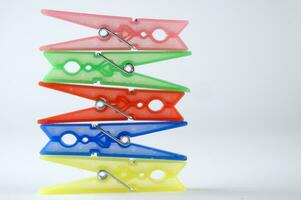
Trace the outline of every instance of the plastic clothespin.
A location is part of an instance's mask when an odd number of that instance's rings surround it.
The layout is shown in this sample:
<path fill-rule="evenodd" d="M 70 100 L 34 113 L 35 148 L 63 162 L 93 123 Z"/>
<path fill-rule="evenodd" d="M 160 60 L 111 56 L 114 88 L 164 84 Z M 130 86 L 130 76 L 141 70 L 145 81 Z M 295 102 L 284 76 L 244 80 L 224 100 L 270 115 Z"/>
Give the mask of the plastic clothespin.
<path fill-rule="evenodd" d="M 184 187 L 177 177 L 177 175 L 185 165 L 186 163 L 182 161 L 139 159 L 127 159 L 113 158 L 97 157 L 75 156 L 41 156 L 41 159 L 47 160 L 53 162 L 94 172 L 96 173 L 94 177 L 84 179 L 67 183 L 45 187 L 40 190 L 40 193 L 45 194 L 69 194 L 92 193 L 119 192 L 151 192 L 174 191 L 183 191 Z"/>
<path fill-rule="evenodd" d="M 53 67 L 43 80 L 46 82 L 73 83 L 92 84 L 99 82 L 100 84 L 107 85 L 113 85 L 133 87 L 153 88 L 156 89 L 171 90 L 188 92 L 190 90 L 183 86 L 158 79 L 134 72 L 134 68 L 139 65 L 171 59 L 190 55 L 192 53 L 188 51 L 174 51 L 170 52 L 166 51 L 160 52 L 142 52 L 138 51 L 134 52 L 130 51 L 126 52 L 54 52 L 44 52 L 45 56 L 52 65 Z M 75 62 L 75 66 L 69 65 L 70 62 Z"/>
<path fill-rule="evenodd" d="M 95 29 L 99 32 L 96 36 L 89 37 L 65 42 L 43 46 L 39 49 L 43 50 L 121 50 L 127 50 L 131 49 L 144 50 L 186 50 L 187 48 L 183 41 L 178 36 L 188 23 L 186 20 L 172 20 L 150 19 L 134 19 L 127 17 L 123 17 L 99 15 L 60 11 L 48 10 L 42 10 L 42 14 Z M 160 37 L 156 37 L 156 34 L 161 32 Z"/>
<path fill-rule="evenodd" d="M 117 123 L 97 124 L 93 125 L 89 124 L 47 124 L 41 125 L 42 130 L 46 133 L 50 140 L 45 147 L 41 150 L 41 154 L 52 155 L 67 155 L 88 156 L 92 155 L 110 157 L 127 157 L 132 158 L 155 159 L 178 160 L 187 160 L 186 156 L 165 151 L 137 144 L 131 142 L 131 138 L 141 136 L 147 134 L 154 133 L 159 131 L 171 129 L 187 125 L 187 122 L 182 121 L 180 122 L 157 122 L 135 123 Z"/>
<path fill-rule="evenodd" d="M 181 92 L 156 90 L 136 90 L 130 91 L 127 89 L 91 86 L 82 85 L 62 84 L 39 82 L 39 85 L 45 87 L 78 96 L 95 101 L 95 106 L 90 108 L 63 114 L 38 120 L 38 123 L 52 123 L 73 122 L 96 121 L 128 120 L 140 120 L 163 121 L 182 121 L 183 118 L 175 107 L 176 103 L 180 100 L 185 93 Z M 158 107 L 151 107 L 156 101 Z"/>

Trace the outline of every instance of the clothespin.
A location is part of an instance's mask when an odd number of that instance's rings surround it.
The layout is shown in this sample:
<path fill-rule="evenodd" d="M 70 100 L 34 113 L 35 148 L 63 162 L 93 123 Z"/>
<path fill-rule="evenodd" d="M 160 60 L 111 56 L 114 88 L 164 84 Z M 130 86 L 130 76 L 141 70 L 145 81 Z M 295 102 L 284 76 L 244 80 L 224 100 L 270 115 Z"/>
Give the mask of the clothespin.
<path fill-rule="evenodd" d="M 90 84 L 98 83 L 105 85 L 113 85 L 133 87 L 138 87 L 188 92 L 190 90 L 183 86 L 158 79 L 134 72 L 136 66 L 144 64 L 166 60 L 190 55 L 192 53 L 188 51 L 175 51 L 169 52 L 165 51 L 159 52 L 154 51 L 150 52 L 143 52 L 139 51 L 133 52 L 132 51 L 126 52 L 82 52 L 53 52 L 44 52 L 44 54 L 53 67 L 43 80 L 46 82 L 73 83 Z M 73 66 L 68 64 L 71 62 L 75 62 Z"/>
<path fill-rule="evenodd" d="M 46 187 L 41 189 L 39 193 L 46 194 L 69 194 L 92 193 L 115 192 L 151 192 L 174 191 L 183 191 L 184 187 L 177 177 L 177 175 L 185 165 L 186 163 L 182 161 L 159 160 L 143 159 L 129 159 L 97 157 L 75 156 L 47 156 L 43 155 L 41 159 L 90 171 L 96 173 L 94 177 L 84 179 L 67 183 L 60 184 Z"/>
<path fill-rule="evenodd" d="M 127 89 L 92 86 L 81 85 L 63 84 L 39 82 L 39 85 L 45 87 L 67 93 L 78 96 L 95 101 L 95 106 L 90 108 L 63 114 L 38 120 L 38 123 L 50 123 L 73 122 L 96 121 L 127 120 L 140 120 L 163 121 L 182 121 L 183 118 L 175 107 L 176 103 L 181 99 L 184 93 L 182 92 L 155 90 L 136 90 L 130 91 Z M 158 103 L 158 107 L 151 107 L 154 102 Z"/>
<path fill-rule="evenodd" d="M 40 49 L 44 51 L 53 50 L 128 50 L 132 49 L 143 50 L 187 50 L 186 46 L 179 36 L 180 32 L 185 28 L 188 23 L 186 20 L 173 20 L 151 19 L 134 19 L 127 17 L 123 17 L 99 15 L 51 10 L 42 10 L 42 14 L 49 16 L 95 29 L 97 30 L 96 36 L 73 40 L 70 41 L 42 46 Z M 156 33 L 161 33 L 160 37 L 156 37 Z"/>
<path fill-rule="evenodd" d="M 45 147 L 41 150 L 41 154 L 52 155 L 68 155 L 89 156 L 94 155 L 103 157 L 124 157 L 135 158 L 154 159 L 177 160 L 187 160 L 186 156 L 165 151 L 137 144 L 131 142 L 131 138 L 132 138 L 144 135 L 187 125 L 187 122 L 183 121 L 179 122 L 157 122 L 135 123 L 122 123 L 90 124 L 45 124 L 41 125 L 42 130 L 46 133 L 50 140 Z"/>

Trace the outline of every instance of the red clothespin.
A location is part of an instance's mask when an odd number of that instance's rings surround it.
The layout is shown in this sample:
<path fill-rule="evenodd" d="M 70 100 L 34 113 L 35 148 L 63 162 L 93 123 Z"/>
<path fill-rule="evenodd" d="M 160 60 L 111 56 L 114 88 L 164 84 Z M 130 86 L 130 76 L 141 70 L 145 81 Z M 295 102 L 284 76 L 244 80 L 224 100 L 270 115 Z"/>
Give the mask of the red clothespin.
<path fill-rule="evenodd" d="M 74 122 L 95 121 L 131 120 L 179 121 L 183 121 L 183 118 L 175 107 L 176 103 L 181 99 L 184 94 L 183 92 L 166 91 L 158 90 L 136 90 L 130 91 L 127 89 L 92 86 L 65 84 L 50 83 L 40 82 L 39 85 L 45 87 L 60 91 L 85 98 L 95 101 L 95 106 L 90 108 L 63 114 L 38 120 L 38 123 L 42 124 L 47 123 Z M 162 107 L 157 110 L 151 107 L 150 104 L 154 101 L 158 101 L 162 103 Z"/>
<path fill-rule="evenodd" d="M 186 46 L 179 36 L 180 32 L 185 28 L 188 23 L 186 20 L 172 20 L 150 19 L 134 19 L 127 17 L 123 17 L 99 15 L 60 11 L 48 10 L 42 10 L 43 14 L 53 17 L 92 28 L 97 29 L 99 35 L 90 37 L 64 42 L 42 46 L 40 49 L 44 51 L 53 50 L 127 50 L 131 49 L 144 50 L 187 50 Z M 161 31 L 160 38 L 154 37 L 155 33 Z"/>

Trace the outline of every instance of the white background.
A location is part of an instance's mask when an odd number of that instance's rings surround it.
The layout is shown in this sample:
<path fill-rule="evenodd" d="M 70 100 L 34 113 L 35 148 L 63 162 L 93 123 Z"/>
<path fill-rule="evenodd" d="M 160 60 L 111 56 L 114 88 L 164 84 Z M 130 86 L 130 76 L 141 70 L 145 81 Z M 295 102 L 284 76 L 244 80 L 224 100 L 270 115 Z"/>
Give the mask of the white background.
<path fill-rule="evenodd" d="M 39 160 L 39 152 L 46 142 L 47 138 L 36 123 L 36 119 L 92 106 L 93 102 L 36 86 L 51 67 L 38 49 L 42 45 L 95 35 L 95 30 L 41 15 L 39 10 L 43 8 L 93 13 L 149 18 L 188 19 L 190 23 L 181 36 L 192 52 L 192 56 L 169 61 L 146 65 L 138 69 L 139 72 L 188 86 L 191 90 L 177 106 L 190 125 L 176 130 L 167 131 L 161 134 L 149 135 L 134 141 L 143 144 L 188 155 L 187 165 L 181 173 L 180 178 L 186 185 L 189 191 L 179 194 L 142 194 L 93 196 L 93 198 L 111 198 L 182 199 L 186 198 L 205 199 L 301 199 L 301 163 L 300 159 L 301 147 L 301 121 L 300 36 L 301 6 L 300 1 L 281 0 L 227 0 L 196 1 L 191 0 L 127 1 L 108 0 L 38 1 L 10 1 L 0 1 L 0 41 L 1 75 L 0 79 L 1 101 L 0 119 L 1 123 L 0 166 L 0 191 L 5 199 L 46 198 L 36 195 L 38 188 L 45 185 L 68 181 L 94 175 L 88 172 Z"/>

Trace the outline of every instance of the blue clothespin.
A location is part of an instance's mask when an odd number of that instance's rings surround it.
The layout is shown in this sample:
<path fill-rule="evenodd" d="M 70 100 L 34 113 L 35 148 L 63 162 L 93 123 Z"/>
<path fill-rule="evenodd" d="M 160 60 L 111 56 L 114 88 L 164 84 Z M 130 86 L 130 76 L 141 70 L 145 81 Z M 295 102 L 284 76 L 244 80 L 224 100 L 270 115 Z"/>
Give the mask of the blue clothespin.
<path fill-rule="evenodd" d="M 154 122 L 132 123 L 117 123 L 95 124 L 96 125 L 88 124 L 45 124 L 41 125 L 42 130 L 46 133 L 50 140 L 42 150 L 39 153 L 49 155 L 72 155 L 89 156 L 93 155 L 109 157 L 122 157 L 135 158 L 156 159 L 179 160 L 187 160 L 186 156 L 153 148 L 137 144 L 131 143 L 130 138 L 165 130 L 185 126 L 188 124 L 185 120 L 180 122 Z"/>

